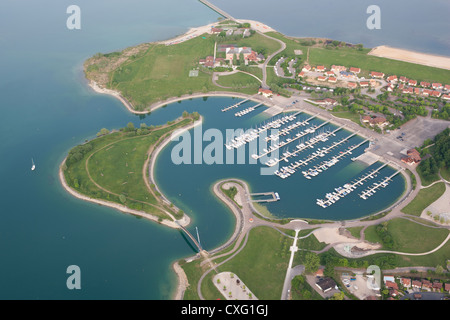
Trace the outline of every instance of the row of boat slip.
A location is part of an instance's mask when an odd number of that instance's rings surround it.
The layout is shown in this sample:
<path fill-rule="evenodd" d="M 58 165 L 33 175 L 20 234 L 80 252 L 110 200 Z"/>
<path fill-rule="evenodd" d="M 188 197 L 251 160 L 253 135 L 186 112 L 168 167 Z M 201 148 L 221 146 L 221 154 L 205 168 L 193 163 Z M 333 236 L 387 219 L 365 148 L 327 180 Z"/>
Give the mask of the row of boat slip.
<path fill-rule="evenodd" d="M 236 112 L 235 115 L 236 117 L 240 117 L 245 115 L 255 110 L 257 108 L 253 107 L 250 107 L 241 111 Z"/>
<path fill-rule="evenodd" d="M 288 138 L 285 140 L 278 143 L 274 142 L 271 146 L 266 149 L 266 148 L 263 149 L 263 153 L 259 154 L 252 154 L 252 158 L 254 159 L 258 159 L 281 148 L 287 145 L 296 140 L 301 138 L 310 133 L 314 133 L 317 127 L 317 126 L 313 125 L 313 126 L 309 128 L 304 131 L 301 131 L 296 134 L 294 138 Z"/>
<path fill-rule="evenodd" d="M 326 199 L 316 199 L 316 204 L 325 208 L 329 206 L 337 201 L 342 198 L 346 196 L 356 189 L 361 185 L 362 186 L 364 181 L 368 179 L 372 179 L 377 176 L 378 171 L 382 169 L 387 164 L 385 164 L 377 169 L 375 169 L 352 182 L 344 184 L 342 187 L 338 187 L 334 189 L 336 191 L 326 194 Z"/>
<path fill-rule="evenodd" d="M 243 100 L 235 104 L 221 109 L 222 112 L 225 112 L 234 108 L 236 108 L 240 106 L 242 104 L 250 100 L 251 99 L 247 99 Z"/>
<path fill-rule="evenodd" d="M 378 188 L 384 188 L 389 185 L 390 180 L 387 176 L 385 179 L 378 183 L 375 183 L 370 187 L 366 190 L 362 192 L 359 196 L 363 199 L 365 200 L 375 194 Z"/>
<path fill-rule="evenodd" d="M 271 167 L 282 161 L 289 162 L 288 158 L 295 156 L 302 152 L 306 149 L 310 148 L 313 149 L 315 144 L 327 141 L 329 135 L 336 135 L 332 132 L 327 131 L 318 135 L 305 142 L 301 142 L 297 145 L 295 150 L 291 152 L 292 151 L 288 151 L 283 153 L 281 158 L 279 158 L 269 159 L 265 164 L 270 167 Z"/>
<path fill-rule="evenodd" d="M 299 127 L 309 125 L 309 122 L 307 122 L 315 117 L 315 116 L 303 121 L 297 121 L 296 123 L 292 124 L 287 127 L 280 130 L 279 131 L 279 132 L 275 134 L 272 134 L 264 139 L 267 141 L 276 141 L 278 140 L 280 136 L 284 136 L 288 135 L 291 131 Z M 314 126 L 310 128 L 316 128 Z M 309 130 L 308 133 L 311 133 Z M 308 129 L 304 130 L 307 131 Z"/>
<path fill-rule="evenodd" d="M 395 173 L 388 177 L 386 177 L 381 181 L 377 183 L 375 183 L 370 187 L 366 190 L 362 192 L 359 196 L 363 199 L 365 200 L 376 193 L 377 189 L 382 188 L 384 188 L 389 185 L 390 181 L 391 182 L 393 177 L 402 171 L 403 169 L 399 170 L 398 169 Z"/>
<path fill-rule="evenodd" d="M 287 123 L 294 121 L 298 113 L 293 115 L 287 115 L 269 122 L 255 129 L 251 129 L 234 138 L 230 141 L 225 144 L 227 149 L 238 148 L 255 139 L 259 137 L 260 134 L 270 129 L 274 128 L 278 128 Z"/>

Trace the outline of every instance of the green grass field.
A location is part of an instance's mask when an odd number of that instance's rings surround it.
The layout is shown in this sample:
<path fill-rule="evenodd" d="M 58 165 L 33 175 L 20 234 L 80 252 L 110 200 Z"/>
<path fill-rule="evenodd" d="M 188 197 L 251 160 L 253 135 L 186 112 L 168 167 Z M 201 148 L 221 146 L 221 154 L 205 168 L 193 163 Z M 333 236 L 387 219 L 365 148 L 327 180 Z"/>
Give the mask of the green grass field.
<path fill-rule="evenodd" d="M 449 233 L 445 228 L 433 228 L 426 226 L 404 219 L 397 218 L 389 221 L 387 227 L 388 232 L 390 233 L 396 246 L 396 251 L 411 253 L 425 253 L 435 248 L 442 243 Z M 368 241 L 382 243 L 381 239 L 378 236 L 375 231 L 375 226 L 370 226 L 365 231 L 365 239 Z"/>
<path fill-rule="evenodd" d="M 220 76 L 217 82 L 220 85 L 237 89 L 244 87 L 248 87 L 249 89 L 253 89 L 252 92 L 257 94 L 257 90 L 261 84 L 258 80 L 250 75 L 240 72 L 237 73 L 231 75 L 221 76 Z"/>
<path fill-rule="evenodd" d="M 415 199 L 409 203 L 406 207 L 402 209 L 402 212 L 408 214 L 413 215 L 420 216 L 423 210 L 439 198 L 440 198 L 445 191 L 445 186 L 443 182 L 440 182 L 430 187 L 420 190 Z"/>
<path fill-rule="evenodd" d="M 171 125 L 152 129 L 146 134 L 136 135 L 136 131 L 128 132 L 117 132 L 97 138 L 87 143 L 92 149 L 76 161 L 71 160 L 69 155 L 64 173 L 68 185 L 77 191 L 89 197 L 113 202 L 124 205 L 132 209 L 146 212 L 157 216 L 163 219 L 168 217 L 162 210 L 157 198 L 147 189 L 143 174 L 143 167 L 148 157 L 147 153 L 150 147 L 154 146 L 159 141 L 176 129 L 191 123 L 191 118 L 186 118 Z M 173 213 L 177 218 L 181 218 L 182 214 Z M 154 195 L 158 196 L 156 190 Z"/>
<path fill-rule="evenodd" d="M 293 244 L 293 239 L 288 238 L 271 228 L 267 227 L 258 227 L 250 231 L 248 242 L 242 251 L 232 259 L 219 267 L 219 272 L 230 271 L 237 275 L 259 299 L 272 300 L 280 300 L 284 280 L 289 260 L 289 247 Z"/>

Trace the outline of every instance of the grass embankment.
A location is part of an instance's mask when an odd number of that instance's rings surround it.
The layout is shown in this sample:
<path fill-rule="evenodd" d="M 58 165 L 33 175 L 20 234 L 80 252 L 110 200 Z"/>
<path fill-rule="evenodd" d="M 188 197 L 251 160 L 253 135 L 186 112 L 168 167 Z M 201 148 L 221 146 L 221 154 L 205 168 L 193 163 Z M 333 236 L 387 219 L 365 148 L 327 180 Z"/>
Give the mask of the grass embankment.
<path fill-rule="evenodd" d="M 251 93 L 249 94 L 255 93 L 261 84 L 262 83 L 252 76 L 245 73 L 240 72 L 230 75 L 220 76 L 217 82 L 218 84 L 226 87 L 230 87 L 244 93 Z"/>
<path fill-rule="evenodd" d="M 420 81 L 437 82 L 446 83 L 450 77 L 450 70 L 436 68 L 379 57 L 367 55 L 368 50 L 359 51 L 352 48 L 346 48 L 344 47 L 337 49 L 315 48 L 311 47 L 309 54 L 309 61 L 311 65 L 324 65 L 329 68 L 333 65 L 343 65 L 349 67 L 359 67 L 362 71 L 361 75 L 367 78 L 371 71 L 375 71 L 382 72 L 388 75 L 394 74 L 399 76 L 403 76 Z"/>
<path fill-rule="evenodd" d="M 389 221 L 382 225 L 368 227 L 365 231 L 365 240 L 372 242 L 377 242 L 383 245 L 382 249 L 387 250 L 398 251 L 408 253 L 425 253 L 434 249 L 442 243 L 448 235 L 448 230 L 444 228 L 434 228 L 426 226 L 404 219 L 397 218 Z M 444 265 L 450 254 L 450 243 L 446 243 L 442 248 L 431 254 L 420 256 L 413 256 L 397 255 L 395 266 L 399 267 L 406 266 L 427 266 L 434 267 L 438 265 Z"/>
<path fill-rule="evenodd" d="M 426 208 L 435 201 L 440 198 L 445 191 L 445 185 L 443 182 L 439 182 L 428 188 L 421 189 L 413 201 L 410 202 L 407 206 L 402 209 L 402 212 L 411 215 L 420 216 L 424 209 Z"/>
<path fill-rule="evenodd" d="M 153 149 L 176 129 L 186 126 L 193 122 L 192 117 L 177 120 L 171 124 L 154 128 L 148 127 L 138 129 L 128 128 L 92 140 L 71 150 L 67 158 L 64 170 L 64 175 L 68 185 L 78 192 L 91 198 L 107 201 L 127 206 L 128 208 L 145 212 L 157 216 L 160 220 L 169 218 L 164 211 L 168 211 L 177 218 L 181 218 L 183 214 L 177 212 L 161 202 L 158 193 L 154 188 L 148 189 L 145 181 L 148 171 L 143 169 L 149 156 L 148 151 Z"/>
<path fill-rule="evenodd" d="M 232 91 L 252 94 L 257 92 L 257 87 L 247 88 L 234 87 L 230 89 L 226 89 L 215 86 L 212 81 L 212 70 L 199 65 L 199 60 L 214 55 L 214 46 L 218 38 L 214 35 L 205 34 L 178 44 L 168 46 L 161 44 L 152 43 L 125 50 L 121 52 L 117 52 L 104 55 L 98 54 L 86 61 L 85 66 L 86 77 L 121 93 L 133 106 L 137 110 L 143 110 L 152 104 L 174 97 L 178 97 L 186 94 L 201 93 L 206 93 L 210 91 Z M 232 41 L 235 46 L 250 47 L 256 51 L 264 49 L 267 53 L 271 53 L 279 48 L 279 44 L 275 41 L 264 37 L 258 34 L 254 34 L 250 37 Z M 199 69 L 198 76 L 190 77 L 188 72 L 194 69 Z M 249 76 L 244 81 L 253 83 L 254 78 Z"/>

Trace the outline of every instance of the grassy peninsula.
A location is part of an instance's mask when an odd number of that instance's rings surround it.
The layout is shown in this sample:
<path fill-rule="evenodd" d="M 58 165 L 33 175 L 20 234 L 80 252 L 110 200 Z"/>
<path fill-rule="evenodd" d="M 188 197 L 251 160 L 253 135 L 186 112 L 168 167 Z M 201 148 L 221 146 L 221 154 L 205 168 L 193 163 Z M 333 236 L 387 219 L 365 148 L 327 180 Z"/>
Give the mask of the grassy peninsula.
<path fill-rule="evenodd" d="M 189 115 L 186 111 L 181 118 L 156 127 L 144 125 L 136 129 L 131 122 L 126 127 L 114 132 L 109 132 L 106 128 L 100 131 L 97 138 L 78 146 L 70 150 L 62 168 L 65 180 L 68 186 L 77 192 L 90 198 L 104 201 L 108 203 L 117 204 L 135 210 L 147 213 L 159 219 L 157 221 L 179 219 L 183 218 L 184 214 L 161 200 L 161 196 L 153 184 L 148 181 L 148 164 L 156 148 L 169 137 L 172 132 L 178 129 L 192 125 L 198 118 L 198 114 Z"/>

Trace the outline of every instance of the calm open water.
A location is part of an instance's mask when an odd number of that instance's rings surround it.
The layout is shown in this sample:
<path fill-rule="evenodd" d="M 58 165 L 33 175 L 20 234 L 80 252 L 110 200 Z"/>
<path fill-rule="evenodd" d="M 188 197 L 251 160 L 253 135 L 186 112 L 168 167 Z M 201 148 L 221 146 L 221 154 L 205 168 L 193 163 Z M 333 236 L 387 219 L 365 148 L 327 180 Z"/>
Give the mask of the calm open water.
<path fill-rule="evenodd" d="M 71 31 L 66 28 L 66 8 L 73 3 L 69 1 L 21 1 L 6 0 L 0 2 L 0 92 L 1 96 L 0 139 L 1 212 L 0 217 L 0 299 L 169 299 L 177 282 L 170 266 L 176 259 L 194 254 L 194 250 L 179 232 L 156 224 L 73 198 L 62 189 L 57 178 L 58 167 L 70 148 L 94 136 L 103 127 L 111 129 L 122 127 L 131 121 L 135 123 L 161 124 L 180 115 L 183 110 L 197 110 L 205 114 L 205 126 L 219 125 L 214 113 L 218 103 L 228 103 L 231 99 L 214 98 L 188 101 L 161 109 L 145 119 L 129 114 L 118 101 L 111 97 L 95 94 L 87 87 L 82 74 L 82 61 L 98 52 L 109 52 L 147 41 L 166 39 L 185 32 L 189 27 L 207 24 L 217 19 L 217 15 L 195 0 L 145 1 L 141 0 L 121 1 L 77 1 L 82 13 L 82 30 Z M 167 171 L 167 179 L 161 179 L 161 188 L 194 219 L 191 228 L 199 226 L 203 244 L 209 249 L 226 241 L 234 226 L 233 218 L 222 204 L 204 190 L 208 189 L 212 180 L 231 175 L 248 180 L 255 191 L 266 188 L 258 185 L 260 181 L 244 166 L 222 170 L 206 166 L 178 175 L 176 171 L 184 168 L 160 165 L 169 152 L 166 148 L 158 163 L 158 178 Z M 210 170 L 218 178 L 201 180 L 192 188 L 169 188 L 171 182 L 190 180 L 198 170 Z M 77 264 L 81 269 L 81 290 L 71 291 L 66 288 L 66 267 Z M 287 200 L 273 205 L 282 217 L 295 208 Z M 349 176 L 363 169 L 349 166 L 336 170 L 335 175 Z M 286 200 L 287 196 L 277 176 L 271 182 Z M 245 122 L 232 124 L 246 126 L 259 122 L 262 116 L 256 116 Z M 307 209 L 309 216 L 314 216 L 319 208 L 315 204 Z M 35 172 L 30 171 L 32 156 L 38 166 Z M 304 191 L 292 189 L 299 194 Z M 300 176 L 289 179 L 304 179 Z"/>

